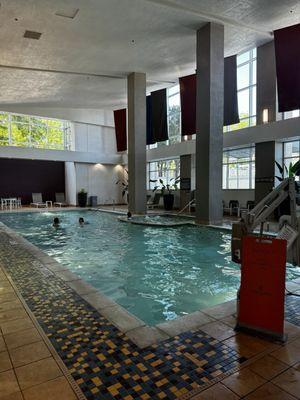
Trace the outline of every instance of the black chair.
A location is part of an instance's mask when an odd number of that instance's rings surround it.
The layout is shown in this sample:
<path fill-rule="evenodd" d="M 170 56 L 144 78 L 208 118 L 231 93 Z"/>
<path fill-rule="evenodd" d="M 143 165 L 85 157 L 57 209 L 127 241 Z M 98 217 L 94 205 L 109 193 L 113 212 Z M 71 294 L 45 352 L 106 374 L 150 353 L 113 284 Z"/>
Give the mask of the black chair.
<path fill-rule="evenodd" d="M 252 210 L 255 206 L 255 202 L 253 200 L 249 200 L 248 202 L 247 200 L 246 206 L 248 211 Z"/>
<path fill-rule="evenodd" d="M 235 214 L 239 217 L 240 215 L 240 210 L 239 201 L 237 200 L 230 200 L 229 203 L 230 214 L 231 216 Z"/>

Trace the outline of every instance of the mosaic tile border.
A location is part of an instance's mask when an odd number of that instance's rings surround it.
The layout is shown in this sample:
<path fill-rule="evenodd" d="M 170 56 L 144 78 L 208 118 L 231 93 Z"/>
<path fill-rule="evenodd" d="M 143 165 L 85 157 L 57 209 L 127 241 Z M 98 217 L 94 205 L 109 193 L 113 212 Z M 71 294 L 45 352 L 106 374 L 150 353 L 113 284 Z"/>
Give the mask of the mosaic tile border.
<path fill-rule="evenodd" d="M 9 229 L 1 229 L 7 232 L 1 235 L 0 249 L 6 256 L 5 268 L 30 309 L 87 399 L 96 399 L 100 397 L 104 399 L 132 399 L 136 398 L 171 399 L 192 397 L 195 391 L 203 390 L 240 366 L 246 359 L 239 356 L 235 350 L 214 339 L 200 330 L 188 331 L 165 341 L 158 345 L 153 345 L 141 350 L 125 335 L 117 329 L 100 313 L 93 308 L 60 279 L 49 270 L 48 257 L 43 256 L 45 262 L 37 261 L 32 253 L 36 251 L 35 246 L 29 245 L 31 252 L 24 250 L 25 239 L 21 238 L 13 231 L 7 236 Z M 85 340 L 92 340 L 92 348 L 85 344 Z"/>
<path fill-rule="evenodd" d="M 84 331 L 80 332 L 83 336 L 77 336 L 75 347 L 68 334 L 68 329 L 57 337 L 55 329 L 51 328 L 51 322 L 57 312 L 57 308 L 51 310 L 51 302 L 45 305 L 44 296 L 32 295 L 32 286 L 25 272 L 5 265 L 12 277 L 14 287 L 21 290 L 21 294 L 25 299 L 24 303 L 31 314 L 35 316 L 41 326 L 40 330 L 45 331 L 65 364 L 71 372 L 71 379 L 74 379 L 85 394 L 87 399 L 96 399 L 100 397 L 104 399 L 164 398 L 173 399 L 178 398 L 185 400 L 194 396 L 208 387 L 240 369 L 271 351 L 271 347 L 248 360 L 242 359 L 233 349 L 210 337 L 196 327 L 188 332 L 180 333 L 172 338 L 164 338 L 160 344 L 148 345 L 142 350 L 135 345 L 130 338 L 110 323 L 105 316 L 87 303 L 85 297 L 94 297 L 95 289 L 90 286 L 81 285 L 77 294 L 72 285 L 67 285 L 62 275 L 65 270 L 50 257 L 45 254 L 16 233 L 0 223 L 0 229 L 10 237 L 8 245 L 12 251 L 19 249 L 21 253 L 26 249 L 28 259 L 43 277 L 38 288 L 47 291 L 47 285 L 44 281 L 46 277 L 63 290 L 63 294 L 57 296 L 50 292 L 58 309 L 60 317 L 64 316 L 63 323 L 67 322 L 67 328 L 73 328 L 74 321 L 68 320 L 68 312 L 67 303 L 72 302 L 71 312 L 76 313 L 82 308 L 90 317 L 83 317 L 84 323 L 89 322 Z M 98 372 L 90 371 L 90 366 L 82 354 L 88 353 L 85 346 L 83 353 L 76 346 L 83 345 L 91 320 L 96 325 L 104 326 L 108 333 L 103 341 L 105 345 L 116 342 L 123 345 L 130 356 L 126 359 L 131 368 L 118 361 L 116 368 L 110 361 L 105 363 L 107 357 L 111 357 L 109 351 L 100 353 L 108 373 L 120 380 L 113 380 L 112 388 L 114 395 L 105 391 L 106 387 L 102 388 L 103 393 L 99 391 L 99 386 L 91 379 L 99 379 Z M 224 348 L 231 353 L 232 363 L 227 364 L 226 357 L 223 366 L 219 365 L 222 358 L 222 353 L 209 354 L 216 349 Z M 62 350 L 62 341 L 68 351 L 70 345 L 77 357 L 74 363 L 72 350 L 71 363 Z M 151 378 L 137 366 L 146 364 L 151 371 Z M 199 344 L 210 350 L 205 353 L 197 351 Z M 206 312 L 216 316 L 219 311 L 216 307 Z M 175 366 L 176 372 L 170 366 L 170 360 L 174 361 L 180 364 Z M 73 274 L 65 278 L 75 282 Z M 155 366 L 149 367 L 149 360 L 154 360 Z M 168 360 L 161 361 L 162 357 L 172 357 Z M 135 329 L 146 329 L 143 324 Z M 129 379 L 130 383 L 124 381 L 124 375 Z M 84 289 L 91 290 L 88 294 L 84 294 Z M 182 330 L 181 324 L 174 329 Z M 205 362 L 206 367 L 201 366 L 201 362 Z M 153 383 L 149 387 L 148 379 Z M 212 316 L 210 320 L 217 321 Z M 84 368 L 89 368 L 88 374 Z M 190 354 L 188 358 L 184 352 Z M 104 372 L 104 379 L 108 379 Z M 74 365 L 79 364 L 74 370 Z M 215 364 L 217 358 L 219 363 Z"/>
<path fill-rule="evenodd" d="M 78 400 L 86 400 L 86 398 L 83 394 L 60 357 L 49 339 L 37 321 L 34 315 L 23 298 L 15 284 L 11 276 L 10 276 L 3 267 L 3 272 L 9 281 L 15 292 L 17 296 L 30 318 L 33 324 L 39 333 L 54 359 L 59 366 L 63 374 L 69 383 L 77 397 Z"/>

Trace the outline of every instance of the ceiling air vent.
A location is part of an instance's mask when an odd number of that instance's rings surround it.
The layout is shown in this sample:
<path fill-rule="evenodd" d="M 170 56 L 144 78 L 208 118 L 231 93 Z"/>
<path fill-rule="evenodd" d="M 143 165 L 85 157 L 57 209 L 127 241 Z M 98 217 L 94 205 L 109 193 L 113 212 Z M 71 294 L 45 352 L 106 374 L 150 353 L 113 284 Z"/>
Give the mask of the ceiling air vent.
<path fill-rule="evenodd" d="M 79 9 L 77 8 L 74 8 L 70 9 L 59 10 L 54 14 L 57 16 L 63 17 L 65 18 L 74 19 L 78 13 L 79 11 Z"/>
<path fill-rule="evenodd" d="M 32 39 L 39 40 L 42 34 L 43 33 L 32 31 L 26 30 L 23 37 L 26 38 Z"/>

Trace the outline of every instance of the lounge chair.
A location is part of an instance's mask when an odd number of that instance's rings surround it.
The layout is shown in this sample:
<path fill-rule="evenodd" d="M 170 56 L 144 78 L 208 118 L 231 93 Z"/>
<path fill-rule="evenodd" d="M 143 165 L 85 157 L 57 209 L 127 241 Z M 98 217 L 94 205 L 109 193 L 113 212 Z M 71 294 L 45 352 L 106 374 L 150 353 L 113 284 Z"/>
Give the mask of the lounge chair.
<path fill-rule="evenodd" d="M 154 197 L 152 201 L 147 203 L 147 207 L 148 209 L 152 209 L 159 206 L 160 199 L 161 195 L 160 193 L 155 193 Z"/>
<path fill-rule="evenodd" d="M 63 207 L 67 206 L 67 204 L 65 200 L 65 194 L 63 193 L 55 193 L 55 200 L 56 200 L 53 204 L 55 205 L 53 206 Z"/>
<path fill-rule="evenodd" d="M 47 203 L 42 201 L 42 194 L 40 193 L 32 193 L 32 203 L 30 205 L 38 208 L 41 207 L 47 207 Z"/>

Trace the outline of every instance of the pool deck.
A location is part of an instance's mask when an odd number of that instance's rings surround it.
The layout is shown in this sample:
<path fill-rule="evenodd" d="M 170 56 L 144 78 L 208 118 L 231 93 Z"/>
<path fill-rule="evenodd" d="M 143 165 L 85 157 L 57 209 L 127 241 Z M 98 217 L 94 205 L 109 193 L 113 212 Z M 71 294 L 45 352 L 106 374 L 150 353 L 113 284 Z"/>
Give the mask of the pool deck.
<path fill-rule="evenodd" d="M 0 400 L 96 399 L 191 399 L 195 400 L 224 399 L 300 399 L 300 297 L 286 296 L 285 330 L 290 336 L 285 344 L 274 343 L 234 331 L 235 322 L 236 302 L 232 301 L 151 327 L 127 312 L 13 231 L 1 223 L 0 233 Z M 288 289 L 300 293 L 300 279 L 288 284 Z"/>

